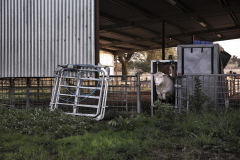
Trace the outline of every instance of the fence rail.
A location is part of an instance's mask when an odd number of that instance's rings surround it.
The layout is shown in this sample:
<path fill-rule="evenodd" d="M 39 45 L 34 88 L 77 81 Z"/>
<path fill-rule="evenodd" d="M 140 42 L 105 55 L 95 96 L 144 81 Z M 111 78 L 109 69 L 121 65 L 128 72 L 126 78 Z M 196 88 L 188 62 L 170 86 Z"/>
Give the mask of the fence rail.
<path fill-rule="evenodd" d="M 239 108 L 240 106 L 240 74 L 212 74 L 208 75 L 185 75 L 176 77 L 175 90 L 175 106 L 180 109 L 187 110 L 188 112 L 189 108 L 193 107 L 191 101 L 193 100 L 196 93 L 196 89 L 198 84 L 200 84 L 200 90 L 198 90 L 199 97 L 205 97 L 202 95 L 204 95 L 210 99 L 214 108 L 214 109 L 223 110 L 227 109 L 229 107 Z M 204 106 L 208 105 L 206 101 L 203 105 Z M 197 83 L 196 77 L 200 80 Z"/>
<path fill-rule="evenodd" d="M 0 78 L 0 104 L 11 107 L 20 108 L 28 106 L 49 106 L 51 98 L 52 90 L 54 83 L 54 78 Z M 120 75 L 116 76 L 111 75 L 109 81 L 108 93 L 107 102 L 107 106 L 110 108 L 117 108 L 121 111 L 128 111 L 126 112 L 132 111 L 140 113 L 140 108 L 141 104 L 140 99 L 140 93 L 141 89 L 140 80 L 140 74 L 135 74 L 137 75 L 125 76 Z M 73 80 L 68 80 L 71 81 Z"/>

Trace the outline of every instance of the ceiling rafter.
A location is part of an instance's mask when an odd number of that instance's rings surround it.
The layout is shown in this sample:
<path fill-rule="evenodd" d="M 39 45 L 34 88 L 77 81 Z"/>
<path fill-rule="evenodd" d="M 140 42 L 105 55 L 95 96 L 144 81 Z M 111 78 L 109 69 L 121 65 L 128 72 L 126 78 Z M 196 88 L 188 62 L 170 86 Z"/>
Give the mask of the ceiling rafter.
<path fill-rule="evenodd" d="M 235 14 L 231 11 L 227 12 L 227 13 L 231 19 L 235 24 L 237 27 L 239 24 L 239 22 Z M 228 0 L 218 0 L 220 4 L 221 4 L 223 8 L 228 7 L 229 7 L 229 5 L 227 1 Z"/>
<path fill-rule="evenodd" d="M 108 52 L 115 54 L 115 51 L 113 50 L 102 48 L 100 50 Z"/>
<path fill-rule="evenodd" d="M 103 40 L 109 42 L 113 42 L 117 43 L 118 42 L 122 42 L 122 41 L 111 38 L 107 38 L 107 37 L 100 36 L 100 40 Z M 129 45 L 138 47 L 147 49 L 150 47 L 143 45 L 141 45 L 132 43 L 128 43 L 124 45 Z M 103 45 L 105 44 L 100 44 L 100 47 L 107 47 Z M 112 45 L 110 46 L 114 46 L 116 45 Z"/>
<path fill-rule="evenodd" d="M 112 16 L 102 12 L 100 12 L 100 18 L 102 18 L 109 21 L 116 23 L 124 23 L 128 22 L 128 21 Z M 136 26 L 134 25 L 133 27 L 138 30 L 144 32 L 146 32 L 152 34 L 156 36 L 161 36 L 161 33 L 160 33 L 156 31 L 154 31 L 150 29 L 144 28 L 146 27 Z M 101 26 L 100 29 L 101 31 Z"/>
<path fill-rule="evenodd" d="M 157 18 L 156 15 L 155 15 L 148 11 L 144 9 L 137 5 L 125 0 L 109 0 L 116 3 L 124 7 L 134 11 L 143 15 L 149 18 Z"/>
<path fill-rule="evenodd" d="M 116 23 L 123 23 L 128 21 L 126 21 L 121 19 L 107 14 L 102 12 L 100 12 L 100 17 L 106 20 Z M 148 29 L 144 28 L 145 27 L 135 26 L 134 28 L 138 29 L 138 30 L 152 34 L 158 37 L 161 36 L 162 36 L 161 33 Z M 102 30 L 101 32 L 106 32 L 108 33 L 117 35 L 122 36 L 129 38 L 135 39 L 139 39 L 138 37 L 123 33 L 116 31 L 106 31 Z M 153 41 L 152 41 L 149 43 L 158 44 L 160 43 Z M 134 45 L 134 44 L 132 42 L 132 45 Z M 136 47 L 137 46 L 139 45 L 135 45 Z"/>
<path fill-rule="evenodd" d="M 125 7 L 132 10 L 137 12 L 143 15 L 149 15 L 146 17 L 151 18 L 157 18 L 158 16 L 136 5 L 125 0 L 110 0 Z M 114 17 L 105 13 L 100 12 L 100 17 L 107 20 L 111 21 L 115 23 L 123 23 L 128 21 L 126 21 L 116 17 Z M 148 29 L 145 28 L 137 25 L 134 25 L 134 28 L 141 31 L 150 33 L 151 34 L 156 35 L 158 37 L 162 36 L 161 33 Z M 188 33 L 185 30 L 175 25 L 170 22 L 166 21 L 165 23 L 172 28 L 173 28 L 183 33 Z M 175 38 L 171 39 L 175 41 L 178 43 L 182 43 L 184 42 L 178 39 L 173 39 Z M 199 37 L 198 37 L 198 39 L 203 39 Z M 100 29 L 101 31 L 101 28 Z"/>
<path fill-rule="evenodd" d="M 125 50 L 121 51 L 115 51 L 114 55 L 115 54 L 120 54 L 130 52 L 136 52 L 141 51 L 143 50 L 135 49 L 131 49 L 133 50 L 123 51 Z M 151 47 L 147 50 L 151 50 L 160 49 L 163 47 L 160 45 L 158 46 Z M 170 45 L 167 47 L 176 47 L 176 45 Z M 145 51 L 147 51 L 146 49 Z"/>
<path fill-rule="evenodd" d="M 118 31 L 109 30 L 107 31 L 102 31 L 99 33 L 107 33 L 116 35 L 127 38 L 134 39 L 139 39 L 141 38 L 134 35 L 129 34 Z"/>
<path fill-rule="evenodd" d="M 134 21 L 134 24 L 137 25 L 146 24 L 150 24 L 159 23 L 163 21 L 172 20 L 182 18 L 187 18 L 199 16 L 204 15 L 206 15 L 218 13 L 223 13 L 231 11 L 238 10 L 240 9 L 240 5 L 236 6 L 234 6 L 222 8 L 207 10 L 196 12 L 188 13 L 184 14 L 176 15 L 165 17 L 149 19 L 146 20 Z M 104 30 L 117 29 L 123 28 L 127 28 L 132 27 L 132 23 L 128 22 L 126 23 L 115 24 L 113 25 L 104 26 L 100 29 Z"/>
<path fill-rule="evenodd" d="M 131 50 L 133 49 L 124 47 L 117 46 L 113 46 L 109 47 L 112 48 L 126 51 Z M 110 48 L 105 48 L 108 49 Z"/>
<path fill-rule="evenodd" d="M 204 30 L 195 32 L 191 32 L 183 34 L 170 35 L 172 36 L 170 37 L 171 36 L 166 36 L 166 38 L 170 38 L 174 37 L 176 39 L 178 37 L 186 36 L 195 35 L 208 33 L 217 32 L 224 31 L 235 30 L 239 30 L 240 28 L 240 26 L 231 26 L 233 27 L 228 27 L 216 29 L 208 30 Z M 109 46 L 120 45 L 130 43 L 139 42 L 152 41 L 160 40 L 162 38 L 160 37 L 154 37 L 152 38 L 148 38 L 135 40 L 122 42 L 113 43 L 101 45 L 102 46 Z"/>
<path fill-rule="evenodd" d="M 160 17 L 155 14 L 144 9 L 145 8 L 140 7 L 135 4 L 129 2 L 125 0 L 110 0 L 112 1 L 127 8 L 143 15 L 144 15 L 149 18 L 158 18 Z M 168 21 L 165 21 L 165 24 L 170 27 L 183 33 L 184 33 L 188 32 L 186 31 L 182 28 Z M 119 22 L 117 23 L 121 23 L 123 22 Z"/>
<path fill-rule="evenodd" d="M 101 40 L 109 42 L 113 42 L 115 43 L 118 42 L 122 42 L 119 40 L 115 39 L 101 36 L 99 37 L 100 39 Z"/>
<path fill-rule="evenodd" d="M 193 13 L 193 11 L 185 5 L 179 0 L 168 0 L 169 4 L 170 2 L 171 4 L 185 13 Z M 208 29 L 208 30 L 213 29 L 214 29 L 213 27 L 200 17 L 199 16 L 193 17 L 192 18 L 196 21 L 202 26 Z M 222 37 L 222 35 L 216 32 L 213 33 L 215 34 L 219 37 Z"/>

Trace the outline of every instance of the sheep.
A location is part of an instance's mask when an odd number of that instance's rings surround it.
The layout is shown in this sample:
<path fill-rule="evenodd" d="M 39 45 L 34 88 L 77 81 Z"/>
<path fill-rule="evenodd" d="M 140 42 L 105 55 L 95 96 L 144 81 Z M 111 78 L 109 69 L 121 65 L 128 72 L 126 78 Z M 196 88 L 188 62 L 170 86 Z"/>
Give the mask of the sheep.
<path fill-rule="evenodd" d="M 154 79 L 156 87 L 156 89 L 158 96 L 160 100 L 166 100 L 166 102 L 170 102 L 169 101 L 174 95 L 174 84 L 172 80 L 165 74 L 161 72 L 158 72 L 154 74 Z"/>

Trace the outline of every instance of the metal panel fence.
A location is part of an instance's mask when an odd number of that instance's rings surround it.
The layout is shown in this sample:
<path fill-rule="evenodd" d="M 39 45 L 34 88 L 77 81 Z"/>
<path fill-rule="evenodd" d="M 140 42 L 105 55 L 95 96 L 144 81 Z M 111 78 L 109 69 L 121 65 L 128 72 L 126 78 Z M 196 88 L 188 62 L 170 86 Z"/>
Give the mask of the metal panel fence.
<path fill-rule="evenodd" d="M 95 34 L 94 4 L 95 0 L 0 0 L 0 77 L 52 77 L 56 66 L 59 64 L 95 64 Z"/>
<path fill-rule="evenodd" d="M 41 106 L 48 107 L 51 99 L 53 84 L 54 86 L 54 78 L 0 78 L 0 104 L 11 107 L 20 108 L 28 106 L 34 106 L 36 107 Z M 107 104 L 108 108 L 117 108 L 119 111 L 136 112 L 140 113 L 140 108 L 141 104 L 140 97 L 141 92 L 140 91 L 140 75 L 138 74 L 134 76 L 110 76 L 108 92 Z"/>
<path fill-rule="evenodd" d="M 187 75 L 179 76 L 176 78 L 175 91 L 175 105 L 178 109 L 182 110 L 186 110 L 188 111 L 193 105 L 192 100 L 196 100 L 194 101 L 205 102 L 201 105 L 206 106 L 208 105 L 206 100 L 208 99 L 208 103 L 212 103 L 213 109 L 222 110 L 224 110 L 230 107 L 236 108 L 240 108 L 240 74 L 211 74 L 207 75 Z M 196 88 L 199 88 L 198 93 L 196 92 Z M 195 97 L 197 93 L 198 97 L 193 98 Z M 199 80 L 197 83 L 197 79 Z"/>

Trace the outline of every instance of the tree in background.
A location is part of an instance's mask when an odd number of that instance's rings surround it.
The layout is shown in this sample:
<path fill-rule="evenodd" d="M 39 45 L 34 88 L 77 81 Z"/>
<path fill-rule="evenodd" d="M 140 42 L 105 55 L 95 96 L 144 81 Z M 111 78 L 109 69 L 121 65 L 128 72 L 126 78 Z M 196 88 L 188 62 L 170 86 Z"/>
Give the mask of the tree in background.
<path fill-rule="evenodd" d="M 151 68 L 151 60 L 155 60 L 154 59 L 158 60 L 162 60 L 162 49 L 155 49 L 157 50 L 152 50 L 137 52 L 133 54 L 131 59 L 129 63 L 130 70 L 135 68 L 139 69 L 141 74 L 145 72 L 150 72 Z M 171 55 L 173 56 L 173 59 L 177 59 L 177 55 L 176 48 L 166 48 L 165 53 L 165 59 L 168 59 L 168 56 Z"/>
<path fill-rule="evenodd" d="M 118 55 L 118 59 L 119 61 L 122 65 L 122 75 L 128 75 L 129 74 L 128 69 L 128 63 L 134 53 L 133 51 L 132 53 L 130 53 Z"/>
<path fill-rule="evenodd" d="M 155 50 L 150 50 L 146 51 L 136 52 L 125 54 L 118 55 L 118 59 L 119 61 L 122 65 L 122 75 L 128 75 L 128 69 L 139 69 L 141 74 L 145 72 L 150 72 L 151 66 L 151 60 L 155 60 L 154 59 L 158 60 L 162 60 L 162 49 L 157 49 Z M 166 48 L 165 51 L 165 59 L 168 59 L 168 56 L 171 55 L 173 56 L 173 59 L 177 59 L 177 55 L 176 48 Z"/>
<path fill-rule="evenodd" d="M 143 53 L 141 54 L 147 54 L 147 58 L 146 61 L 148 65 L 151 65 L 151 60 L 162 60 L 162 49 L 155 49 L 157 50 L 142 51 Z M 177 59 L 177 52 L 176 47 L 171 47 L 173 48 L 166 48 L 165 51 L 165 59 L 168 59 L 169 55 L 172 55 L 173 57 L 173 59 Z"/>
<path fill-rule="evenodd" d="M 234 63 L 238 61 L 238 59 L 236 55 L 233 55 L 231 58 L 232 62 Z"/>
<path fill-rule="evenodd" d="M 230 64 L 237 63 L 238 63 L 238 67 L 240 67 L 240 59 L 237 57 L 239 56 L 233 55 L 228 63 Z"/>

